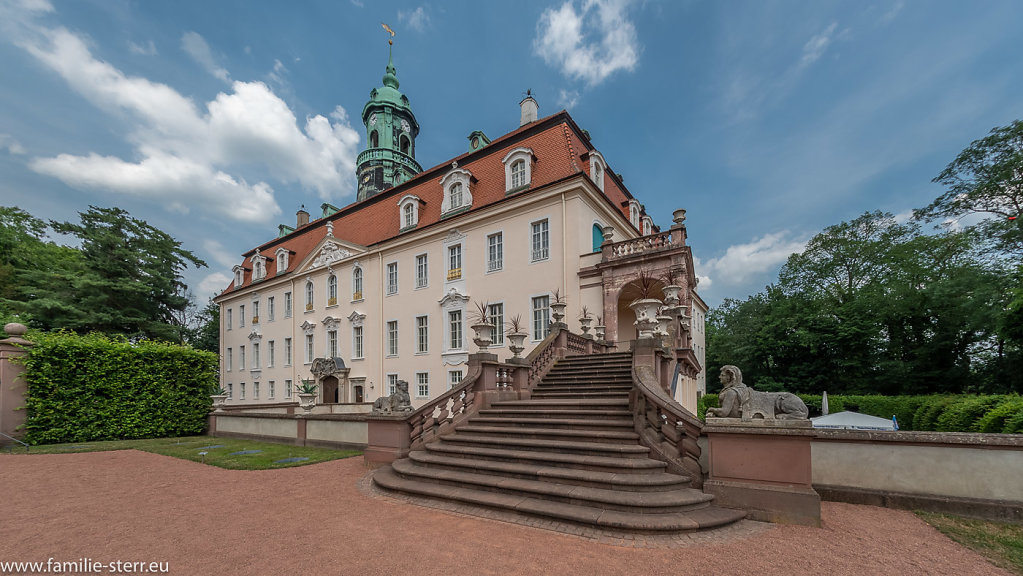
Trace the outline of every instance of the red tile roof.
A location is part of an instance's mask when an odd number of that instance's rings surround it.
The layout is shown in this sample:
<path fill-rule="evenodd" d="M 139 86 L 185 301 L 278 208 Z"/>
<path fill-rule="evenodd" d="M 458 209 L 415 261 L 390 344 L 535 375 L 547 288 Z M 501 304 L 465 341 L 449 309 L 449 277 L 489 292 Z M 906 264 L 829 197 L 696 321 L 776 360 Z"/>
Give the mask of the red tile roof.
<path fill-rule="evenodd" d="M 444 191 L 439 184 L 440 179 L 450 171 L 452 162 L 471 172 L 476 180 L 470 189 L 473 199 L 471 212 L 505 199 L 505 168 L 502 160 L 509 150 L 519 147 L 531 148 L 536 159 L 532 168 L 530 188 L 519 194 L 526 194 L 580 173 L 589 174 L 589 162 L 580 160 L 580 156 L 592 150 L 592 146 L 566 111 L 561 111 L 501 136 L 479 150 L 466 153 L 424 171 L 409 181 L 364 200 L 353 203 L 328 216 L 315 220 L 287 235 L 267 242 L 243 255 L 245 263 L 258 250 L 270 259 L 266 266 L 266 278 L 277 277 L 275 252 L 282 246 L 291 252 L 287 272 L 293 272 L 325 236 L 325 226 L 328 221 L 333 222 L 333 234 L 339 240 L 366 246 L 386 241 L 399 235 L 400 219 L 397 201 L 408 193 L 417 196 L 426 204 L 420 206 L 417 230 L 439 222 Z M 610 204 L 628 219 L 627 209 L 621 208 L 632 196 L 611 170 L 606 170 L 604 182 L 604 192 Z M 243 286 L 235 288 L 233 282 L 221 295 L 251 285 L 251 270 L 245 269 Z"/>

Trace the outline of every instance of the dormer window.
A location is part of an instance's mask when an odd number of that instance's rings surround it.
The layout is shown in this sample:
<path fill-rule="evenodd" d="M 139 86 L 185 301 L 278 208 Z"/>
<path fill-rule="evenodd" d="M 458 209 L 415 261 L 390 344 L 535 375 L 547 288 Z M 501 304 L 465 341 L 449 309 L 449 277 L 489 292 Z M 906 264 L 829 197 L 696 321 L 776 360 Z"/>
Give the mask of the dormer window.
<path fill-rule="evenodd" d="M 629 216 L 630 222 L 638 231 L 640 228 L 640 217 L 641 207 L 638 201 L 634 199 L 629 200 Z"/>
<path fill-rule="evenodd" d="M 416 195 L 405 195 L 398 202 L 400 218 L 400 232 L 414 228 L 418 224 L 419 216 L 418 211 L 421 200 Z"/>
<path fill-rule="evenodd" d="M 440 180 L 441 185 L 445 191 L 441 208 L 441 216 L 443 217 L 452 212 L 465 210 L 471 208 L 473 199 L 471 189 L 472 174 L 468 170 L 455 168 Z"/>
<path fill-rule="evenodd" d="M 506 192 L 517 191 L 529 187 L 531 183 L 531 168 L 533 161 L 533 154 L 531 149 L 519 147 L 509 152 L 502 160 L 505 166 L 506 188 Z"/>
<path fill-rule="evenodd" d="M 244 269 L 241 265 L 233 267 L 233 270 L 235 275 L 234 284 L 234 288 L 240 288 L 244 282 Z"/>
<path fill-rule="evenodd" d="M 265 260 L 258 249 L 255 254 L 249 259 L 252 264 L 252 280 L 255 282 L 263 279 L 266 275 Z"/>
<path fill-rule="evenodd" d="M 282 247 L 277 249 L 276 254 L 276 274 L 281 275 L 287 271 L 289 264 L 289 251 Z"/>
<path fill-rule="evenodd" d="M 590 152 L 589 156 L 590 166 L 590 173 L 591 179 L 598 188 L 602 191 L 604 191 L 604 179 L 607 166 L 601 154 L 595 150 Z"/>
<path fill-rule="evenodd" d="M 652 219 L 648 216 L 645 215 L 641 217 L 641 225 L 642 223 L 641 232 L 643 235 L 647 235 L 652 234 L 652 230 L 653 226 Z"/>

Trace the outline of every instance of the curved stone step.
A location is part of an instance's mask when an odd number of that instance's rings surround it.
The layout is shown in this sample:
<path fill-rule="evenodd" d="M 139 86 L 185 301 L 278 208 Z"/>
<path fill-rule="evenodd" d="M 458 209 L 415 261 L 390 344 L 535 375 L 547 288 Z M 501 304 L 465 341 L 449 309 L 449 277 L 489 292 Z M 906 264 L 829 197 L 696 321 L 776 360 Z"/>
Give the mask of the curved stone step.
<path fill-rule="evenodd" d="M 680 531 L 706 529 L 732 523 L 745 517 L 745 512 L 710 506 L 692 511 L 661 514 L 644 514 L 614 510 L 609 510 L 575 504 L 545 500 L 539 498 L 472 489 L 460 486 L 449 486 L 409 480 L 401 477 L 390 466 L 375 471 L 373 482 L 384 489 L 512 511 L 612 529 L 655 531 Z"/>
<path fill-rule="evenodd" d="M 632 430 L 608 430 L 557 428 L 517 426 L 485 425 L 477 422 L 471 422 L 457 427 L 457 434 L 507 435 L 509 437 L 526 437 L 551 440 L 578 439 L 586 439 L 596 442 L 637 442 L 640 436 Z"/>
<path fill-rule="evenodd" d="M 469 433 L 465 433 L 457 429 L 455 433 L 442 437 L 442 443 L 456 443 L 498 448 L 505 448 L 543 452 L 580 454 L 584 455 L 615 456 L 622 458 L 645 458 L 649 455 L 650 449 L 637 443 L 628 444 L 525 438 L 502 435 L 492 435 Z"/>
<path fill-rule="evenodd" d="M 577 400 L 565 399 L 514 400 L 494 402 L 490 407 L 495 408 L 513 408 L 560 409 L 577 409 L 610 408 L 627 409 L 629 404 L 628 398 L 618 399 L 591 399 L 587 398 Z"/>
<path fill-rule="evenodd" d="M 451 470 L 423 467 L 406 458 L 392 462 L 393 471 L 404 478 L 415 481 L 465 487 L 477 490 L 495 491 L 507 494 L 518 494 L 558 502 L 567 502 L 606 509 L 644 513 L 664 513 L 688 511 L 706 507 L 714 496 L 687 487 L 668 491 L 636 492 L 548 482 L 519 478 L 509 478 L 461 470 Z"/>
<path fill-rule="evenodd" d="M 579 418 L 533 417 L 531 413 L 526 413 L 531 416 L 514 415 L 492 416 L 474 416 L 469 419 L 469 424 L 476 425 L 496 425 L 508 427 L 520 426 L 524 427 L 539 426 L 549 428 L 574 428 L 578 430 L 602 429 L 626 429 L 631 430 L 635 427 L 632 418 L 611 418 L 603 419 L 597 418 L 589 419 Z"/>
<path fill-rule="evenodd" d="M 439 441 L 430 443 L 425 446 L 427 451 L 454 457 L 510 462 L 532 462 L 554 467 L 569 467 L 578 469 L 602 471 L 626 474 L 631 473 L 646 473 L 650 471 L 664 471 L 668 465 L 661 461 L 643 457 L 625 458 L 614 456 L 601 456 L 572 453 L 547 452 L 453 443 Z"/>
<path fill-rule="evenodd" d="M 635 492 L 665 490 L 689 487 L 691 477 L 658 471 L 649 471 L 643 474 L 622 473 L 549 466 L 533 462 L 509 462 L 455 457 L 434 453 L 424 450 L 411 451 L 408 458 L 420 466 L 435 467 L 457 470 L 465 470 L 496 475 L 610 489 L 623 489 Z"/>
<path fill-rule="evenodd" d="M 486 417 L 523 416 L 539 418 L 589 419 L 595 417 L 601 418 L 605 416 L 609 419 L 633 419 L 630 410 L 614 410 L 562 409 L 536 409 L 525 407 L 502 408 L 480 409 L 479 414 Z"/>
<path fill-rule="evenodd" d="M 629 391 L 611 391 L 589 392 L 561 391 L 538 391 L 531 393 L 531 398 L 536 399 L 614 399 L 623 398 L 628 399 Z"/>

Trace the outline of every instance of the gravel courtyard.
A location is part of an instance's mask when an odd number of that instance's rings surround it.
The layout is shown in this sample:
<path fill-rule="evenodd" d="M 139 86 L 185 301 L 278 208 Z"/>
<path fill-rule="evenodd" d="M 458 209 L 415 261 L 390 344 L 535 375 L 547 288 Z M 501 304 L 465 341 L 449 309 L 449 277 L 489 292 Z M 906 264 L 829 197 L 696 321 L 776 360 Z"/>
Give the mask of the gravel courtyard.
<path fill-rule="evenodd" d="M 825 502 L 822 529 L 753 523 L 691 539 L 682 537 L 677 545 L 649 548 L 613 545 L 583 537 L 411 505 L 359 490 L 367 471 L 360 457 L 289 469 L 262 471 L 231 471 L 144 452 L 122 451 L 58 455 L 0 455 L 0 561 L 71 561 L 87 558 L 100 562 L 122 561 L 169 562 L 170 574 L 188 575 L 379 574 L 578 574 L 593 575 L 644 574 L 824 574 L 828 576 L 876 574 L 1009 575 L 945 537 L 908 512 Z"/>

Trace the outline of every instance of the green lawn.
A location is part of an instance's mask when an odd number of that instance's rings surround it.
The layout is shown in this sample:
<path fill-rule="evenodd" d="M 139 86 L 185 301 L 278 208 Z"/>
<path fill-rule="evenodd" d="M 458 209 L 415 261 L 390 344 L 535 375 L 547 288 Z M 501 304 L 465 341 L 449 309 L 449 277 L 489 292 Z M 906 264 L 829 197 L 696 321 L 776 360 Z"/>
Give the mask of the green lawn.
<path fill-rule="evenodd" d="M 998 566 L 1023 576 L 1023 526 L 917 511 L 917 515 L 951 539 L 977 552 Z"/>
<path fill-rule="evenodd" d="M 123 450 L 133 449 L 201 462 L 221 468 L 251 470 L 284 468 L 311 464 L 360 455 L 361 451 L 311 447 L 303 447 L 241 439 L 204 436 L 191 437 L 89 442 L 33 446 L 28 450 L 27 455 Z M 302 461 L 281 463 L 276 462 L 287 458 L 308 458 Z M 258 453 L 233 455 L 231 453 L 258 450 Z M 13 450 L 15 454 L 24 454 L 24 449 L 20 447 Z"/>

